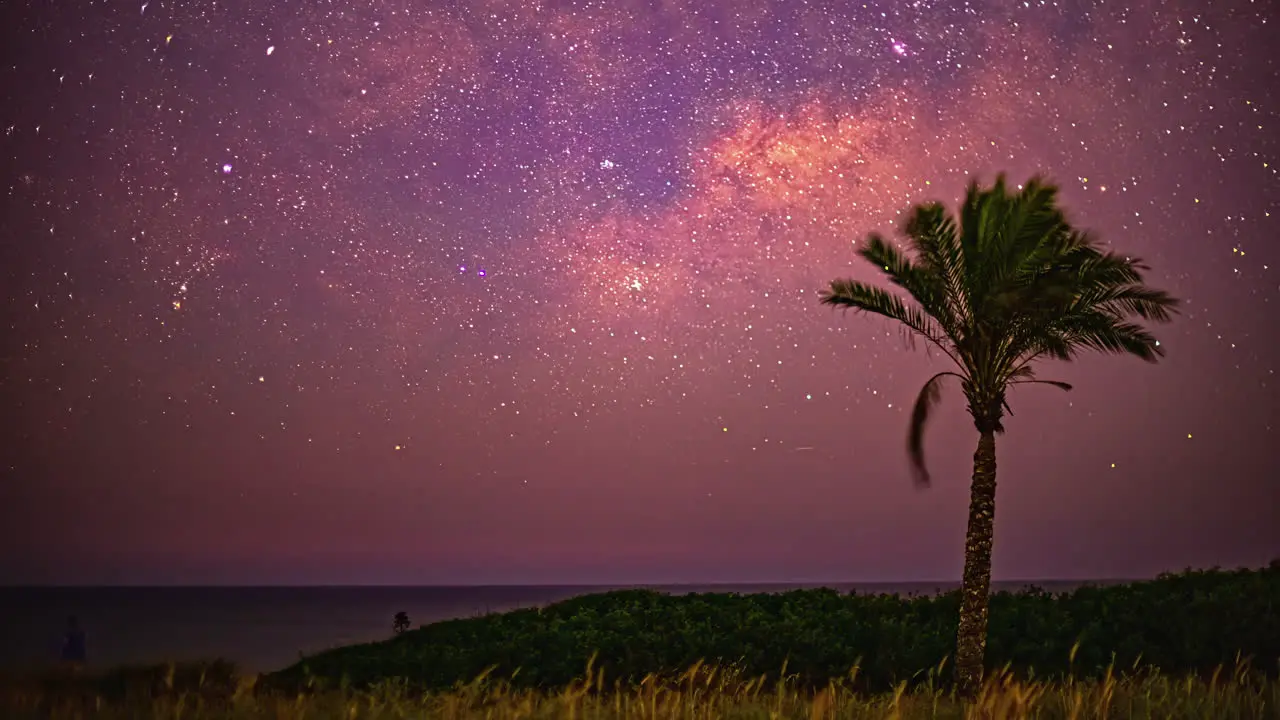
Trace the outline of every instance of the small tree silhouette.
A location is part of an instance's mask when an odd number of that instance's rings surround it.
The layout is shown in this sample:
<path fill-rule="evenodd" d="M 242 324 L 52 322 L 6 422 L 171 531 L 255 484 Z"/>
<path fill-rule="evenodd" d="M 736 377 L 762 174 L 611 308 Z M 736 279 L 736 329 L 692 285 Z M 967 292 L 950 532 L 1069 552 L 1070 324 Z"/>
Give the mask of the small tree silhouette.
<path fill-rule="evenodd" d="M 393 620 L 393 630 L 396 635 L 400 634 L 408 630 L 410 626 L 410 619 L 406 612 L 401 611 L 396 613 Z"/>

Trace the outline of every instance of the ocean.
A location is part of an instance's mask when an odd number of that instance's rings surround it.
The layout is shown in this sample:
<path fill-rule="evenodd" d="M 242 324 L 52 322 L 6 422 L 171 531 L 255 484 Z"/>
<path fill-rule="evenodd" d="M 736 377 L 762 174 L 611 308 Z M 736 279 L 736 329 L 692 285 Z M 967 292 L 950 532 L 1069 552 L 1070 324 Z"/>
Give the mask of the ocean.
<path fill-rule="evenodd" d="M 405 611 L 414 627 L 425 623 L 548 604 L 572 597 L 619 587 L 573 586 L 406 587 L 362 586 L 358 587 L 58 587 L 30 588 L 0 587 L 0 669 L 32 669 L 56 663 L 68 616 L 75 615 L 86 632 L 90 667 L 101 668 L 130 664 L 221 658 L 232 661 L 245 670 L 263 672 L 280 669 L 307 655 L 337 646 L 388 639 L 395 613 Z M 674 594 L 697 592 L 778 592 L 805 587 L 830 587 L 841 592 L 927 594 L 954 589 L 959 583 L 902 583 L 892 584 L 807 584 L 643 586 Z M 1053 592 L 1073 589 L 1087 583 L 1051 581 L 994 582 L 995 589 L 1015 590 L 1032 584 Z"/>

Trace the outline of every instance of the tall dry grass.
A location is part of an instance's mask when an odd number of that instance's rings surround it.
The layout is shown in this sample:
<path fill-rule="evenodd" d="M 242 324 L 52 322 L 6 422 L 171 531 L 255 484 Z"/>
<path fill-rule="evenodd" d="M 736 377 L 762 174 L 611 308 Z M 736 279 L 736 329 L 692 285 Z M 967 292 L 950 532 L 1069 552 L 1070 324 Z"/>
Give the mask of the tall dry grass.
<path fill-rule="evenodd" d="M 0 717 L 15 720 L 30 718 L 173 720 L 338 720 L 410 718 L 509 720 L 564 718 L 575 720 L 809 719 L 1040 718 L 1047 720 L 1158 718 L 1280 719 L 1280 683 L 1240 662 L 1232 669 L 1221 668 L 1208 677 L 1171 677 L 1144 672 L 1108 673 L 1101 679 L 1046 682 L 1016 677 L 1007 670 L 992 673 L 978 699 L 964 704 L 938 686 L 943 667 L 926 672 L 912 690 L 904 682 L 893 692 L 870 696 L 850 689 L 858 671 L 817 691 L 801 690 L 784 668 L 780 680 L 768 682 L 762 677 L 748 677 L 737 668 L 696 664 L 678 678 L 647 677 L 633 687 L 610 682 L 590 663 L 580 679 L 556 692 L 514 689 L 511 683 L 485 675 L 446 692 L 413 693 L 403 681 L 391 680 L 365 691 L 338 689 L 285 695 L 259 689 L 256 676 L 228 677 L 171 665 L 134 686 L 117 682 L 109 693 L 98 678 L 12 678 L 0 685 Z"/>

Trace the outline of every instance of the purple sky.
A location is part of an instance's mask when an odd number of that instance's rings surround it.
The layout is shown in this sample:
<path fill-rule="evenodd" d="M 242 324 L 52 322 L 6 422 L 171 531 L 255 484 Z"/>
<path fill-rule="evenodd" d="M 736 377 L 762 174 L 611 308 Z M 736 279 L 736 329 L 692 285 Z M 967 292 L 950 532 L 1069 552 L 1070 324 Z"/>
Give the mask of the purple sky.
<path fill-rule="evenodd" d="M 1280 394 L 1277 383 L 1280 289 L 1280 75 L 1267 3 L 920 2 L 451 2 L 433 11 L 420 2 L 131 2 L 70 11 L 5 3 L 3 61 L 0 403 L 7 417 L 0 452 L 0 579 L 12 583 L 581 583 L 958 580 L 975 433 L 952 386 L 926 441 L 935 489 L 916 492 L 906 462 L 907 407 L 942 360 L 911 349 L 887 322 L 820 307 L 817 292 L 834 276 L 878 277 L 852 250 L 872 230 L 891 231 L 912 202 L 958 199 L 968 178 L 1006 170 L 1015 184 L 1040 171 L 1059 183 L 1070 219 L 1153 266 L 1147 280 L 1185 300 L 1180 318 L 1157 331 L 1169 357 L 1159 365 L 1097 355 L 1039 371 L 1078 387 L 1018 389 L 1000 444 L 996 579 L 1134 577 L 1191 566 L 1261 564 L 1280 554 Z"/>

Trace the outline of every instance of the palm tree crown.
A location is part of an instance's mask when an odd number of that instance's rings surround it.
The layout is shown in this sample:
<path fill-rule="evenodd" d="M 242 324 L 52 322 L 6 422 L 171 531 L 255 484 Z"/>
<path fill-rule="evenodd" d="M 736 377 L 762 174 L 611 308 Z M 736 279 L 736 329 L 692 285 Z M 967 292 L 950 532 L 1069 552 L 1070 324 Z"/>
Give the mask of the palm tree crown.
<path fill-rule="evenodd" d="M 924 385 L 913 409 L 908 446 L 917 481 L 925 485 L 930 481 L 923 457 L 923 429 L 944 377 L 958 377 L 978 431 L 1002 433 L 1007 389 L 1014 384 L 1041 382 L 1069 390 L 1068 384 L 1036 379 L 1032 362 L 1042 358 L 1070 360 L 1081 350 L 1134 355 L 1152 363 L 1164 352 L 1157 340 L 1134 319 L 1167 322 L 1178 300 L 1142 284 L 1142 261 L 1104 250 L 1091 234 L 1071 228 L 1057 204 L 1057 187 L 1035 177 L 1016 193 L 1009 193 L 1002 174 L 990 189 L 971 181 L 957 219 L 950 216 L 939 202 L 914 206 L 902 228 L 915 258 L 909 258 L 880 236 L 872 233 L 857 254 L 883 269 L 890 281 L 907 291 L 914 305 L 882 289 L 848 279 L 834 280 L 822 294 L 822 303 L 870 312 L 896 320 L 952 358 L 959 371 L 938 373 Z"/>

